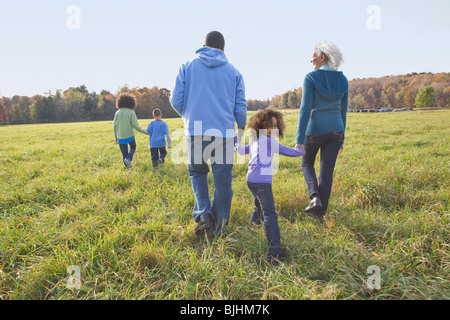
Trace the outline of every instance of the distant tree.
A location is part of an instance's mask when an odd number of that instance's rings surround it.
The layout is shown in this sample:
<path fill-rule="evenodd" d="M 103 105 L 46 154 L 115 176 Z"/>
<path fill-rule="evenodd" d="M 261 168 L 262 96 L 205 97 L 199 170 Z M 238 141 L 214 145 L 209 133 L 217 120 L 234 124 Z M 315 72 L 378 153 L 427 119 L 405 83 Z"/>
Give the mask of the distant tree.
<path fill-rule="evenodd" d="M 386 91 L 386 104 L 387 106 L 392 108 L 396 107 L 395 95 L 396 91 L 394 87 L 392 86 L 390 86 Z"/>
<path fill-rule="evenodd" d="M 376 108 L 375 104 L 376 100 L 374 94 L 374 89 L 372 86 L 363 97 L 365 108 L 369 109 Z"/>
<path fill-rule="evenodd" d="M 62 113 L 62 117 L 63 121 L 78 121 L 84 118 L 83 110 L 84 108 L 85 95 L 81 91 L 71 88 L 63 92 L 64 97 L 64 101 Z"/>
<path fill-rule="evenodd" d="M 4 100 L 4 98 L 0 99 L 0 122 L 9 122 L 10 118 L 9 116 L 9 112 L 5 105 Z"/>
<path fill-rule="evenodd" d="M 450 107 L 450 86 L 447 87 L 443 89 L 444 99 L 445 99 L 444 102 L 444 107 Z"/>
<path fill-rule="evenodd" d="M 435 104 L 435 95 L 434 93 L 435 89 L 430 85 L 420 88 L 416 96 L 415 102 L 415 106 L 421 108 L 429 108 L 434 106 Z"/>
<path fill-rule="evenodd" d="M 103 90 L 102 90 L 98 98 L 97 105 L 97 109 L 99 112 L 99 120 L 108 120 L 113 119 L 114 113 L 115 113 L 117 109 L 115 107 L 115 98 L 109 91 Z"/>
<path fill-rule="evenodd" d="M 283 94 L 279 103 L 278 102 L 278 107 L 282 109 L 288 108 L 289 92 L 287 92 Z"/>
<path fill-rule="evenodd" d="M 165 117 L 173 118 L 174 117 L 179 117 L 178 113 L 173 109 L 171 104 L 170 101 L 171 91 L 165 88 L 162 88 L 158 90 L 159 96 L 157 107 L 160 109 L 164 116 Z"/>
<path fill-rule="evenodd" d="M 48 122 L 49 114 L 46 104 L 44 100 L 45 99 L 43 96 L 39 96 L 34 102 L 31 106 L 30 111 L 32 120 L 37 123 L 42 122 Z"/>
<path fill-rule="evenodd" d="M 297 95 L 295 91 L 294 91 L 290 93 L 289 92 L 288 100 L 288 104 L 287 102 L 288 107 L 292 109 L 297 108 L 298 108 L 299 103 L 298 102 Z"/>

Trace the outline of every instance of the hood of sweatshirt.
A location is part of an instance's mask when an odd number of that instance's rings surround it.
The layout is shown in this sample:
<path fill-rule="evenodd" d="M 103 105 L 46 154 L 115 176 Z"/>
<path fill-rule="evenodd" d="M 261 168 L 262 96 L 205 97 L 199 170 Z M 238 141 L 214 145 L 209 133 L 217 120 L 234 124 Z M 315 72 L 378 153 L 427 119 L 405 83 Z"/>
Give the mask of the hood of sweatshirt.
<path fill-rule="evenodd" d="M 348 83 L 347 79 L 341 71 L 323 70 L 316 70 L 309 73 L 310 80 L 312 81 L 319 94 L 326 100 L 334 100 L 338 99 L 344 95 L 348 90 Z"/>
<path fill-rule="evenodd" d="M 209 47 L 205 46 L 198 50 L 196 52 L 201 62 L 205 65 L 210 68 L 216 68 L 221 66 L 227 63 L 228 61 L 226 57 L 224 52 L 222 50 Z"/>

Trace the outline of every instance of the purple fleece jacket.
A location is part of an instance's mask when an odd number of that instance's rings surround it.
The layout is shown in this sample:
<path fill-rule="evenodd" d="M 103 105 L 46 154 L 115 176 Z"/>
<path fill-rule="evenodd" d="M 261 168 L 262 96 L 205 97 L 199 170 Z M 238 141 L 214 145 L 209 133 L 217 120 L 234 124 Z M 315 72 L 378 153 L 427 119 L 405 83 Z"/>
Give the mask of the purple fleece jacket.
<path fill-rule="evenodd" d="M 251 141 L 249 145 L 243 146 L 235 138 L 235 146 L 237 153 L 241 155 L 250 154 L 250 158 L 247 176 L 247 182 L 253 184 L 258 184 L 271 185 L 273 176 L 273 160 L 274 154 L 278 154 L 289 157 L 297 157 L 303 155 L 303 150 L 299 148 L 293 149 L 282 145 L 276 140 L 261 134 L 260 137 L 255 141 Z"/>

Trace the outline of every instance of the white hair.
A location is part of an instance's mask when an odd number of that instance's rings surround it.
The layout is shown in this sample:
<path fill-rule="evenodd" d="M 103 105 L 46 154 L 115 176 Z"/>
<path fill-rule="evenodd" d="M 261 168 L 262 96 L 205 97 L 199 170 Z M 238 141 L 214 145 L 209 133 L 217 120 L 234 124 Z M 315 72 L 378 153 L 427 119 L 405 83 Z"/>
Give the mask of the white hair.
<path fill-rule="evenodd" d="M 314 51 L 317 55 L 319 55 L 323 53 L 328 59 L 328 64 L 331 70 L 337 70 L 344 60 L 343 61 L 343 56 L 339 48 L 334 44 L 330 42 L 321 42 L 315 46 Z"/>

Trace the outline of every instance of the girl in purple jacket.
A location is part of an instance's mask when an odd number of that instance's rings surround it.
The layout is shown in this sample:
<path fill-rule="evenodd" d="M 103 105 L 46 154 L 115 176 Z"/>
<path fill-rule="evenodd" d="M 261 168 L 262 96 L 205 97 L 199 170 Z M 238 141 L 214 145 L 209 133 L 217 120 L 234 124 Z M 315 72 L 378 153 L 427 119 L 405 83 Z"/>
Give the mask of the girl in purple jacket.
<path fill-rule="evenodd" d="M 236 151 L 241 155 L 250 154 L 250 158 L 247 176 L 247 185 L 253 196 L 255 205 L 252 216 L 249 224 L 264 225 L 269 246 L 269 257 L 281 260 L 285 257 L 280 247 L 280 231 L 278 223 L 278 214 L 276 213 L 272 188 L 272 180 L 274 172 L 273 163 L 274 155 L 277 154 L 290 157 L 297 157 L 303 155 L 303 150 L 298 148 L 294 149 L 281 145 L 275 138 L 277 136 L 282 137 L 285 129 L 282 113 L 271 108 L 258 111 L 251 119 L 250 124 L 252 141 L 248 145 L 242 146 L 236 138 Z"/>

